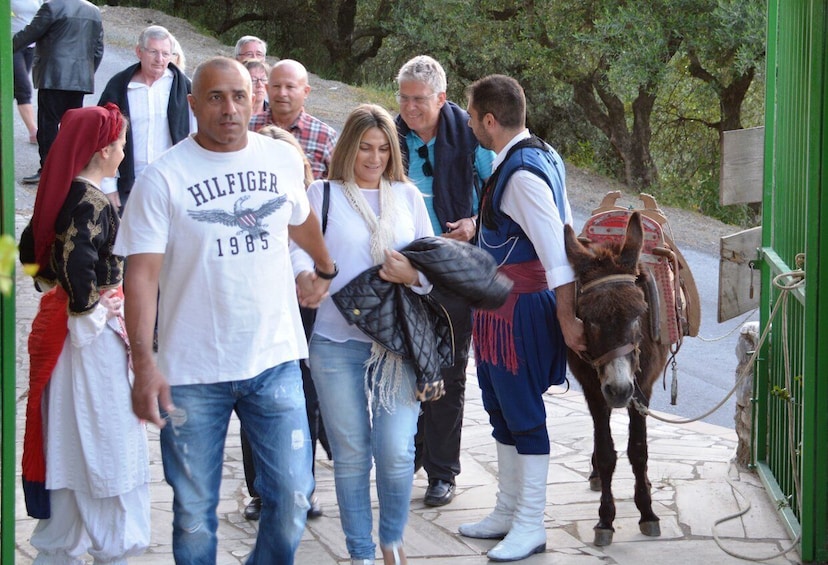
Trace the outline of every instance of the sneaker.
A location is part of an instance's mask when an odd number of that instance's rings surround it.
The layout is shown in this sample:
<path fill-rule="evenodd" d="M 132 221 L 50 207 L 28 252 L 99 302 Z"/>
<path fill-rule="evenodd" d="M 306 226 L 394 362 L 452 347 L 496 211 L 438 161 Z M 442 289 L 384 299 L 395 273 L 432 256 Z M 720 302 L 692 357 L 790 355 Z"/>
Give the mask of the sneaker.
<path fill-rule="evenodd" d="M 21 183 L 29 185 L 35 185 L 39 183 L 41 174 L 39 170 L 38 172 L 30 176 L 24 177 L 21 179 Z"/>

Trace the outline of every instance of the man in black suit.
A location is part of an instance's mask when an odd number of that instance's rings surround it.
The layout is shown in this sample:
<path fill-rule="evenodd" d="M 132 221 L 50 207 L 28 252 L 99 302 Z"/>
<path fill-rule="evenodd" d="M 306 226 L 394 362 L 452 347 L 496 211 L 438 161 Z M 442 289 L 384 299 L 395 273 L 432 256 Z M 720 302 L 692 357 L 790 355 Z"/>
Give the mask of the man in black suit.
<path fill-rule="evenodd" d="M 13 37 L 13 48 L 15 52 L 35 43 L 33 70 L 33 86 L 38 89 L 37 136 L 41 168 L 57 133 L 59 124 L 66 110 L 82 107 L 84 95 L 94 91 L 94 75 L 103 57 L 103 30 L 100 9 L 86 0 L 49 0 L 42 5 L 30 23 Z M 40 179 L 40 170 L 34 174 L 21 180 L 25 184 L 37 184 Z"/>

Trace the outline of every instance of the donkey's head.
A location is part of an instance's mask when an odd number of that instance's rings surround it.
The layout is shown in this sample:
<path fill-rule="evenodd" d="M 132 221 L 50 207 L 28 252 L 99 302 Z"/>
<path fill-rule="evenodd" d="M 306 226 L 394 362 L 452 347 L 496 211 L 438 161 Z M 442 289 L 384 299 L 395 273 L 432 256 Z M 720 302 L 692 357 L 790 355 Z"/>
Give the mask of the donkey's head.
<path fill-rule="evenodd" d="M 627 406 L 635 390 L 635 376 L 639 369 L 639 354 L 642 337 L 641 318 L 647 309 L 644 293 L 637 284 L 638 265 L 643 239 L 643 233 L 640 215 L 636 211 L 629 219 L 623 244 L 584 244 L 579 241 L 571 227 L 567 225 L 564 232 L 566 252 L 575 272 L 578 286 L 577 312 L 584 324 L 587 346 L 587 351 L 581 356 L 594 368 L 601 383 L 601 389 L 608 405 L 613 408 Z"/>

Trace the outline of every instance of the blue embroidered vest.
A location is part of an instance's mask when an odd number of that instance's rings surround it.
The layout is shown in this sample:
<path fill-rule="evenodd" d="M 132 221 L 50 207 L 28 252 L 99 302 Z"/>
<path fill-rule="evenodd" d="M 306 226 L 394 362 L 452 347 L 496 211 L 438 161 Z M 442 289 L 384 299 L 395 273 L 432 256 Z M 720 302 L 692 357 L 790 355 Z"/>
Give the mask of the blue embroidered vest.
<path fill-rule="evenodd" d="M 493 256 L 498 265 L 520 263 L 539 259 L 535 248 L 521 227 L 511 218 L 499 209 L 505 188 L 511 176 L 519 170 L 526 170 L 538 176 L 551 188 L 562 222 L 565 214 L 563 194 L 563 161 L 554 149 L 535 135 L 519 142 L 512 147 L 504 160 L 488 180 L 481 205 L 481 216 L 479 222 L 478 246 L 487 251 Z"/>

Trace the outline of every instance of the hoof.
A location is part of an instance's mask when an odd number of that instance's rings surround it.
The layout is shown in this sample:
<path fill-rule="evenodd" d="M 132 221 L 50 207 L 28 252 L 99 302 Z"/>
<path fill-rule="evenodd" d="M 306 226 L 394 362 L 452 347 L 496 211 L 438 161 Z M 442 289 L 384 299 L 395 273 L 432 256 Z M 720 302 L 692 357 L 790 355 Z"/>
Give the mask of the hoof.
<path fill-rule="evenodd" d="M 604 529 L 594 528 L 594 545 L 600 547 L 611 545 L 613 538 L 614 531 L 609 529 Z"/>
<path fill-rule="evenodd" d="M 646 522 L 641 522 L 639 525 L 641 533 L 647 536 L 653 537 L 657 537 L 661 536 L 660 524 L 659 521 L 650 521 Z"/>
<path fill-rule="evenodd" d="M 589 484 L 591 491 L 598 492 L 602 490 L 601 486 L 601 482 L 600 478 L 596 477 L 589 479 Z"/>

